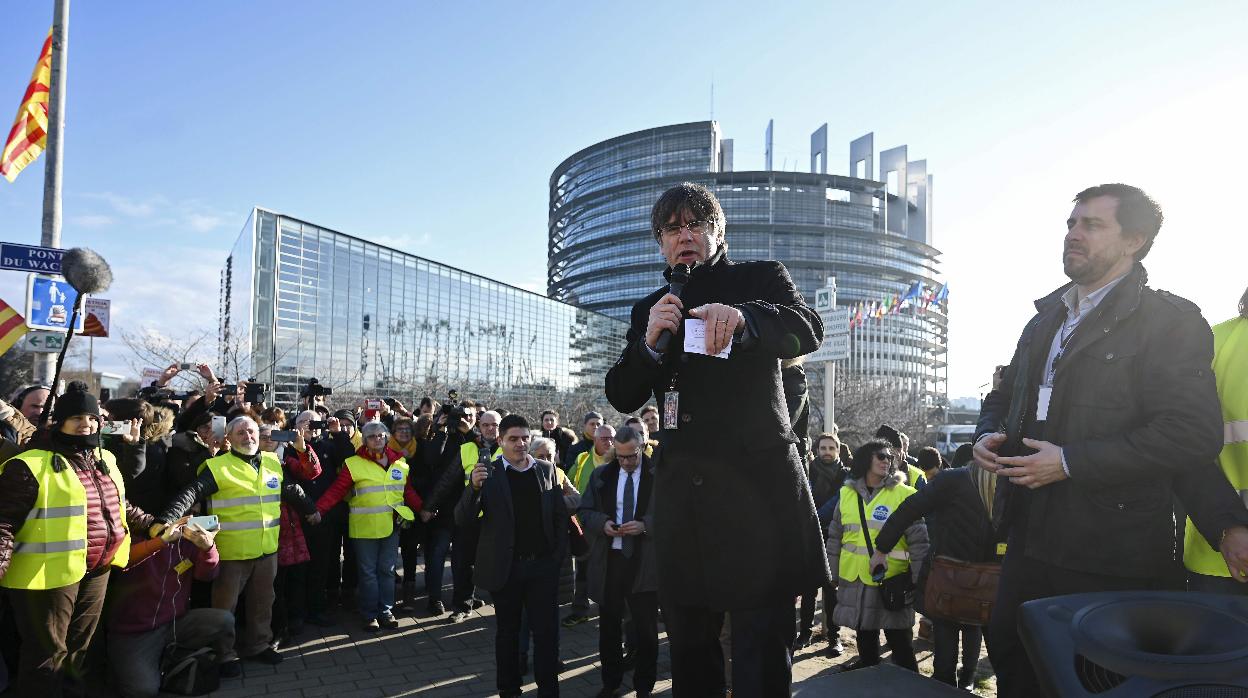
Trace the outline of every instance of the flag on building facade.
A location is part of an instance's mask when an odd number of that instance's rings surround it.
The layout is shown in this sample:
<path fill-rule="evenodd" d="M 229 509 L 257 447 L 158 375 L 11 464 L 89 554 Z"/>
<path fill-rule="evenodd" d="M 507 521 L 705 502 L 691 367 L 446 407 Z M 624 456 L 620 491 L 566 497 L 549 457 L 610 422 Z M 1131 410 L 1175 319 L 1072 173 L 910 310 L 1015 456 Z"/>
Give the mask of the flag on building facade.
<path fill-rule="evenodd" d="M 0 156 L 0 172 L 9 182 L 13 182 L 19 173 L 39 156 L 46 145 L 48 122 L 48 104 L 50 88 L 52 34 L 50 30 L 13 124 Z"/>
<path fill-rule="evenodd" d="M 28 330 L 23 317 L 13 308 L 0 299 L 0 354 L 7 352 Z"/>
<path fill-rule="evenodd" d="M 948 298 L 948 284 L 944 283 L 933 299 L 933 303 L 938 304 L 944 303 Z"/>

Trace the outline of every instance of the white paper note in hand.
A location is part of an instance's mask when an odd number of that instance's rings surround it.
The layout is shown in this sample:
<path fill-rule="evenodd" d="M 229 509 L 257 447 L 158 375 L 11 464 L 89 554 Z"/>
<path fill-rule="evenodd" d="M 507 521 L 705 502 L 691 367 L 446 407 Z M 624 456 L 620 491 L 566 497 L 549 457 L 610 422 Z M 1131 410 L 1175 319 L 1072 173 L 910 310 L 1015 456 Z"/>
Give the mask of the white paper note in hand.
<path fill-rule="evenodd" d="M 685 319 L 684 352 L 709 355 L 706 348 L 706 324 L 704 320 L 693 318 Z M 712 355 L 718 358 L 728 358 L 731 352 L 732 343 L 731 342 L 718 354 Z"/>

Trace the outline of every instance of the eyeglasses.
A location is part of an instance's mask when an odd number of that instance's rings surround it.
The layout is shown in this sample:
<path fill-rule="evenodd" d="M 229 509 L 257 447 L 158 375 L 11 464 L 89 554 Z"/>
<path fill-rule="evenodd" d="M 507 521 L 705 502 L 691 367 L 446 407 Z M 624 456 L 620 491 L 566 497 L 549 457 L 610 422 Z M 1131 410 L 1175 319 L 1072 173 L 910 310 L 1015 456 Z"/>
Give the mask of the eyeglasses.
<path fill-rule="evenodd" d="M 639 459 L 639 454 L 626 455 L 617 453 L 617 460 L 624 462 L 629 462 L 634 461 Z"/>
<path fill-rule="evenodd" d="M 660 226 L 658 230 L 659 234 L 669 238 L 677 236 L 683 230 L 688 230 L 692 235 L 699 236 L 704 235 L 711 227 L 710 222 L 705 220 L 697 220 L 684 224 L 679 224 L 673 223 Z"/>
<path fill-rule="evenodd" d="M 878 452 L 873 455 L 876 459 L 887 462 L 891 462 L 894 457 L 892 453 L 888 452 Z"/>
<path fill-rule="evenodd" d="M 368 438 L 386 438 L 388 434 L 380 433 L 376 433 L 368 435 Z"/>

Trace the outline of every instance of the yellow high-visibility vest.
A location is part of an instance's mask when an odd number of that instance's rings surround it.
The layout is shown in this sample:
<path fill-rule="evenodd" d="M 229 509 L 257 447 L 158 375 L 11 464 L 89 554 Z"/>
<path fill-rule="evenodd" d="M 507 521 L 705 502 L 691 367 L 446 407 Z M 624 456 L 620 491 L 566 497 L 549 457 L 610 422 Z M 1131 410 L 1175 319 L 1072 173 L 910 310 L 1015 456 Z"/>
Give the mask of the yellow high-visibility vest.
<path fill-rule="evenodd" d="M 1217 459 L 1225 475 L 1248 507 L 1248 319 L 1240 317 L 1219 324 L 1213 328 L 1215 350 L 1213 368 L 1224 421 L 1224 446 Z M 1231 577 L 1225 560 L 1196 529 L 1189 517 L 1186 523 L 1184 550 L 1184 566 L 1190 571 L 1209 576 Z"/>
<path fill-rule="evenodd" d="M 841 488 L 839 502 L 842 526 L 842 539 L 838 567 L 839 578 L 851 581 L 860 581 L 869 586 L 878 586 L 871 576 L 870 561 L 865 535 L 860 520 L 858 505 L 859 494 L 856 489 L 846 485 Z M 915 493 L 915 488 L 899 483 L 893 486 L 881 488 L 870 501 L 864 502 L 867 526 L 870 531 L 873 549 L 876 537 L 889 517 L 903 501 Z M 888 553 L 885 579 L 909 572 L 908 543 L 903 535 L 892 551 Z"/>
<path fill-rule="evenodd" d="M 79 582 L 86 573 L 87 549 L 87 494 L 78 475 L 63 457 L 46 450 L 34 450 L 20 454 L 0 465 L 0 471 L 25 464 L 38 482 L 38 492 L 35 503 L 25 521 L 15 534 L 13 552 L 8 570 L 0 581 L 0 586 L 12 589 L 41 590 L 62 587 Z M 120 513 L 123 539 L 110 565 L 123 568 L 128 562 L 130 539 L 126 521 L 124 483 L 111 452 L 99 447 L 94 455 L 106 465 L 107 475 L 116 487 L 117 501 L 102 503 Z M 53 459 L 59 459 L 65 467 L 58 473 L 52 467 Z"/>
<path fill-rule="evenodd" d="M 410 521 L 414 519 L 414 513 L 404 503 L 404 491 L 408 480 L 409 466 L 402 457 L 384 468 L 369 460 L 357 455 L 349 458 L 345 462 L 353 481 L 353 489 L 348 499 L 349 507 L 349 537 L 355 539 L 385 539 L 393 533 L 393 514 L 397 512 L 405 519 Z"/>
<path fill-rule="evenodd" d="M 213 475 L 219 490 L 209 498 L 210 511 L 219 517 L 220 529 L 215 540 L 221 560 L 249 560 L 277 552 L 279 537 L 282 472 L 280 463 L 274 454 L 262 451 L 259 470 L 230 452 L 205 461 L 199 469 L 208 468 Z"/>

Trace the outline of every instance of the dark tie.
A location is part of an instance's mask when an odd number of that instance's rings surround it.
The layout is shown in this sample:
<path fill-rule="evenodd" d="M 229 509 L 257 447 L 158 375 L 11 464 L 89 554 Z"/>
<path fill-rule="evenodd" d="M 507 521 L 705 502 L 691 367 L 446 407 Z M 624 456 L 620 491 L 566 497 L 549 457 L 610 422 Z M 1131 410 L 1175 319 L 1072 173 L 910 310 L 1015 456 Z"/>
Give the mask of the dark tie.
<path fill-rule="evenodd" d="M 635 511 L 635 496 L 633 479 L 629 473 L 622 473 L 626 480 L 623 498 L 623 507 L 620 524 L 623 524 L 633 520 Z M 622 553 L 626 558 L 632 556 L 634 547 L 634 543 L 633 536 L 624 536 L 622 543 Z"/>

